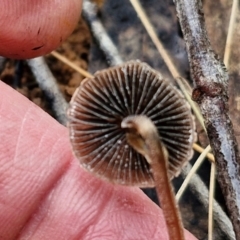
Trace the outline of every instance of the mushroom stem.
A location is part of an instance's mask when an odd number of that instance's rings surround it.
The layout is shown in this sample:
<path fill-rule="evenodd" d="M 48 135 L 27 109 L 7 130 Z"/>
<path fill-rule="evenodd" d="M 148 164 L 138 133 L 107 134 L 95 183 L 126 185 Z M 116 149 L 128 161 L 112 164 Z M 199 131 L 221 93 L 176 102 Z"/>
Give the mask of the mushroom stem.
<path fill-rule="evenodd" d="M 155 181 L 157 194 L 160 201 L 161 205 L 165 218 L 166 223 L 168 230 L 170 240 L 185 240 L 184 235 L 183 226 L 181 218 L 173 191 L 173 187 L 172 187 L 168 173 L 168 155 L 167 151 L 165 147 L 161 141 L 156 127 L 152 121 L 148 117 L 141 115 L 135 115 L 124 118 L 121 124 L 121 127 L 126 130 L 126 135 L 128 143 L 138 152 L 144 156 L 148 162 L 151 167 L 151 170 Z"/>

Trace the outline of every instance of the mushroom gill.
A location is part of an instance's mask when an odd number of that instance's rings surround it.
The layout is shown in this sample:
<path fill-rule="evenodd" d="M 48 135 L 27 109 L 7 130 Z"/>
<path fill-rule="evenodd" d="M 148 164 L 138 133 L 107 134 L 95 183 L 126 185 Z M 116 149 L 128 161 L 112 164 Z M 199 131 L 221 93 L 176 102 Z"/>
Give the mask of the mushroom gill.
<path fill-rule="evenodd" d="M 180 92 L 166 80 L 161 75 L 146 64 L 138 61 L 131 61 L 121 65 L 97 72 L 93 78 L 86 78 L 76 91 L 70 103 L 70 107 L 68 112 L 69 118 L 70 139 L 74 153 L 84 168 L 89 171 L 100 177 L 115 183 L 134 186 L 145 187 L 153 187 L 155 183 L 149 164 L 144 157 L 133 148 L 128 142 L 126 138 L 126 129 L 121 127 L 122 121 L 129 116 L 140 115 L 148 116 L 157 128 L 160 139 L 168 151 L 168 163 L 169 177 L 172 178 L 178 175 L 182 167 L 192 157 L 192 144 L 195 139 L 195 131 L 194 123 L 190 108 Z"/>

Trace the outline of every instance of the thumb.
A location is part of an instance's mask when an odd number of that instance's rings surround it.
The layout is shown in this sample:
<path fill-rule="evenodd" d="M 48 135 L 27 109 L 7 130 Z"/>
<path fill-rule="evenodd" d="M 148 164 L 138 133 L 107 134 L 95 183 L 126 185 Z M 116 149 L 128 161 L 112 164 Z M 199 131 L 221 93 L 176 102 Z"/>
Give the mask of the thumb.
<path fill-rule="evenodd" d="M 60 45 L 72 32 L 79 18 L 81 9 L 82 1 L 80 0 L 67 0 L 69 1 L 59 0 L 52 1 L 40 0 L 36 1 L 28 0 L 17 1 L 13 0 L 0 0 L 0 9 L 2 9 L 0 16 L 0 30 L 1 28 L 0 36 L 0 55 L 6 57 L 18 59 L 31 58 L 49 53 Z"/>

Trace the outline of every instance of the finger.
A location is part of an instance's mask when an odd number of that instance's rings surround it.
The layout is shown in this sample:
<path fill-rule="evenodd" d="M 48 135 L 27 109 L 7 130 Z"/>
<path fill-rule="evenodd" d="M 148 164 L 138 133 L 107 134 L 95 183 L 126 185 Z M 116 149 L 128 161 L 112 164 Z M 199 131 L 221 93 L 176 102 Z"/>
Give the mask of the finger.
<path fill-rule="evenodd" d="M 1 206 L 0 221 L 0 236 L 4 239 L 102 239 L 167 239 L 166 228 L 161 211 L 137 188 L 128 188 L 120 186 L 115 186 L 97 179 L 81 169 L 77 161 L 72 157 L 66 129 L 26 99 L 4 84 L 0 82 L 0 139 L 4 139 L 0 146 L 0 202 Z M 195 239 L 187 233 L 186 234 L 187 239 Z"/>
<path fill-rule="evenodd" d="M 43 0 L 36 1 L 28 0 L 17 1 L 11 0 L 0 0 L 0 9 L 2 9 L 0 16 L 0 27 L 1 31 L 0 36 L 0 55 L 6 57 L 20 59 L 27 58 L 31 58 L 49 53 L 60 45 L 71 33 L 76 25 L 80 15 L 82 0 L 70 0 L 66 1 L 62 0 L 49 1 Z"/>

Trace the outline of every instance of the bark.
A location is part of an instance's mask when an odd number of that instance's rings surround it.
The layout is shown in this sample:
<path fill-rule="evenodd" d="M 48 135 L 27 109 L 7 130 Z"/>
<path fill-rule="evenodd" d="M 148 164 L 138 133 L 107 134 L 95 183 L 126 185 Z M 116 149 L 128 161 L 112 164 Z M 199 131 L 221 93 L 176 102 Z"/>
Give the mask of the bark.
<path fill-rule="evenodd" d="M 195 0 L 191 1 L 185 0 L 175 0 L 176 7 L 180 23 L 186 44 L 190 66 L 191 74 L 195 84 L 192 97 L 199 105 L 204 118 L 209 139 L 216 161 L 219 182 L 225 197 L 226 203 L 237 239 L 240 239 L 240 174 L 239 165 L 240 161 L 239 152 L 236 139 L 234 135 L 233 128 L 229 115 L 228 94 L 228 75 L 222 62 L 212 49 L 206 31 L 201 1 Z"/>

